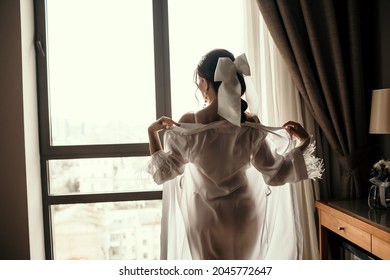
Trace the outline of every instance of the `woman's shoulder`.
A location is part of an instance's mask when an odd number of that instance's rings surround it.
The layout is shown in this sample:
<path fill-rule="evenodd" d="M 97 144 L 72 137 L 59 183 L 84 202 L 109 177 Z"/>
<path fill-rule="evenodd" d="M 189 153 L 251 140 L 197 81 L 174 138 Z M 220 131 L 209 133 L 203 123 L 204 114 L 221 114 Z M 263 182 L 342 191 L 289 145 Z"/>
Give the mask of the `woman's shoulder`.
<path fill-rule="evenodd" d="M 179 123 L 195 123 L 196 121 L 195 117 L 195 113 L 193 112 L 189 112 L 185 113 L 179 120 Z"/>
<path fill-rule="evenodd" d="M 248 112 L 245 112 L 246 117 L 246 121 L 253 123 L 260 123 L 260 120 L 257 115 L 252 114 Z"/>
<path fill-rule="evenodd" d="M 194 123 L 205 124 L 209 124 L 216 121 L 222 120 L 223 118 L 218 115 L 219 114 L 214 113 L 210 110 L 207 109 L 209 108 L 205 108 L 195 112 L 190 112 L 186 113 L 180 118 L 179 123 Z"/>

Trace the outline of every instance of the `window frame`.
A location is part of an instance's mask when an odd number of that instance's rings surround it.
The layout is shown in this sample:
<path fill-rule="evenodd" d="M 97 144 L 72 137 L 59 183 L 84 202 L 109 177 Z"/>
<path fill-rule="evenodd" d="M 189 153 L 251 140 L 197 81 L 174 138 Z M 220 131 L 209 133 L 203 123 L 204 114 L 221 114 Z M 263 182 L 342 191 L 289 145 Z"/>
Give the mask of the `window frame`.
<path fill-rule="evenodd" d="M 49 178 L 48 161 L 56 159 L 71 159 L 117 157 L 130 157 L 149 156 L 149 148 L 148 143 L 114 144 L 92 145 L 52 146 L 50 142 L 50 123 L 47 58 L 46 53 L 46 0 L 34 0 L 35 26 L 35 41 L 37 66 L 38 106 L 40 158 L 42 185 L 42 197 L 45 247 L 45 258 L 50 260 L 54 258 L 51 213 L 51 206 L 61 204 L 70 204 L 149 200 L 162 200 L 162 190 L 152 191 L 139 191 L 107 193 L 62 195 L 49 195 Z M 171 108 L 170 65 L 169 51 L 168 0 L 152 0 L 153 14 L 154 52 L 155 74 L 155 84 L 156 118 L 172 115 Z"/>

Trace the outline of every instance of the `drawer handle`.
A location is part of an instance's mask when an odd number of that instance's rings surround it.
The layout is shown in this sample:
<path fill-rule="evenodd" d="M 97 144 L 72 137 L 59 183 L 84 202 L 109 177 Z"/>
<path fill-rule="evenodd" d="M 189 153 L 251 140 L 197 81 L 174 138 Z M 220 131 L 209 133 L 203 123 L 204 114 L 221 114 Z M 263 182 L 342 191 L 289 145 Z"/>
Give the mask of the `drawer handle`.
<path fill-rule="evenodd" d="M 340 226 L 338 226 L 338 230 L 342 231 L 343 229 L 344 231 L 344 227 Z"/>

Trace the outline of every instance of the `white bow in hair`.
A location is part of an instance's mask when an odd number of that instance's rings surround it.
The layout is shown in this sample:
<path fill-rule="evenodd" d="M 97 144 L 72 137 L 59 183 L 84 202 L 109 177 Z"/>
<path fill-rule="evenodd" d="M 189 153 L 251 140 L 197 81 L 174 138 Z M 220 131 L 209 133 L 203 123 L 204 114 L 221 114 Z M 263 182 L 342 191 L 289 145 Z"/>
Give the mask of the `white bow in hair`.
<path fill-rule="evenodd" d="M 248 76 L 250 75 L 250 69 L 245 53 L 236 58 L 234 62 L 229 58 L 225 57 L 219 58 L 215 72 L 214 79 L 216 81 L 220 81 L 222 82 L 218 90 L 218 114 L 236 126 L 240 126 L 241 120 L 241 88 L 240 83 L 237 76 L 237 73 Z"/>

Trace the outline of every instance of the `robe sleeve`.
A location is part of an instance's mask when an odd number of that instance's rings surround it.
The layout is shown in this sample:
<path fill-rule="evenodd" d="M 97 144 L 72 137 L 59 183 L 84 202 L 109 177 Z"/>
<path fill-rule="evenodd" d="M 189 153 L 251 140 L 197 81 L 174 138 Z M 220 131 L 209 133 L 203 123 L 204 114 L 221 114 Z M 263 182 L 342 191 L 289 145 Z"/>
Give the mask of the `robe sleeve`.
<path fill-rule="evenodd" d="M 161 150 L 154 153 L 149 160 L 147 169 L 149 174 L 151 174 L 155 182 L 160 185 L 167 181 L 172 179 L 184 172 L 185 164 L 188 163 L 188 147 L 187 138 L 184 136 L 170 132 L 171 131 L 166 131 L 164 135 L 164 150 Z"/>
<path fill-rule="evenodd" d="M 268 142 L 266 137 L 263 136 L 258 139 L 252 149 L 252 163 L 256 169 L 261 172 L 266 183 L 271 186 L 275 186 L 282 185 L 286 183 L 293 183 L 307 179 L 320 179 L 323 172 L 323 164 L 322 160 L 314 156 L 315 148 L 315 143 L 311 143 L 303 152 L 297 147 L 288 149 L 281 153 L 275 146 Z"/>

